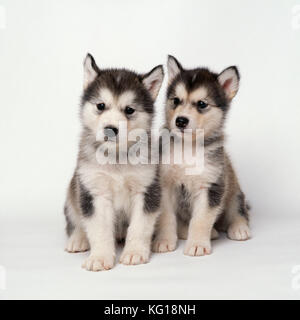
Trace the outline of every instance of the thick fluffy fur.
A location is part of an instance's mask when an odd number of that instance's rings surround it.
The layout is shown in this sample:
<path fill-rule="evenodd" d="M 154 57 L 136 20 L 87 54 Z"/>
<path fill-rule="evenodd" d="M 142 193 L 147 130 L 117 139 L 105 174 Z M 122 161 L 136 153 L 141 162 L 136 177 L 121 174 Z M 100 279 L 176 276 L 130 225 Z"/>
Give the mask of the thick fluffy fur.
<path fill-rule="evenodd" d="M 199 68 L 186 71 L 174 57 L 169 56 L 168 63 L 169 84 L 167 92 L 166 113 L 166 128 L 175 131 L 182 131 L 182 127 L 178 128 L 178 118 L 183 117 L 189 120 L 184 129 L 204 129 L 204 171 L 199 175 L 186 175 L 185 169 L 189 167 L 187 163 L 179 164 L 165 164 L 161 166 L 162 184 L 162 213 L 160 217 L 157 233 L 152 249 L 157 252 L 173 251 L 176 247 L 177 238 L 187 239 L 184 251 L 185 255 L 198 256 L 211 253 L 211 239 L 216 238 L 218 234 L 217 229 L 227 232 L 229 238 L 235 240 L 245 240 L 249 238 L 250 234 L 248 223 L 248 209 L 245 201 L 245 197 L 241 189 L 229 158 L 224 148 L 224 141 L 223 126 L 232 99 L 238 90 L 239 74 L 236 67 L 227 68 L 219 75 L 211 72 L 207 69 Z"/>
<path fill-rule="evenodd" d="M 128 133 L 132 130 L 141 128 L 150 131 L 154 111 L 153 106 L 163 79 L 163 70 L 160 65 L 147 74 L 140 75 L 124 69 L 102 70 L 98 68 L 92 56 L 88 55 L 85 60 L 84 67 L 84 92 L 82 98 L 80 110 L 82 126 L 82 131 L 77 166 L 69 187 L 65 207 L 65 213 L 67 224 L 68 243 L 66 248 L 68 252 L 81 252 L 90 249 L 90 254 L 83 266 L 86 270 L 95 271 L 111 269 L 115 262 L 115 240 L 126 240 L 124 249 L 120 259 L 121 263 L 131 265 L 145 263 L 149 260 L 151 241 L 154 227 L 159 210 L 161 194 L 159 179 L 159 169 L 157 165 L 106 164 L 100 165 L 96 159 L 96 151 L 99 146 L 105 146 L 109 149 L 113 142 L 106 139 L 104 132 L 107 127 L 118 128 L 120 121 L 124 121 L 127 126 Z M 134 108 L 134 112 L 130 115 L 125 112 L 126 107 Z"/>

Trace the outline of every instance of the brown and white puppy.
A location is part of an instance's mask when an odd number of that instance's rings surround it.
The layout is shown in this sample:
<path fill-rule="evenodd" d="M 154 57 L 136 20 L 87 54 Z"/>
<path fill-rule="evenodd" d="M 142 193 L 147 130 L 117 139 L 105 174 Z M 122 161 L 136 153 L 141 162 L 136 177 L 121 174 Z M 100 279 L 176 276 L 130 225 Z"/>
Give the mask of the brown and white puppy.
<path fill-rule="evenodd" d="M 229 67 L 218 75 L 204 68 L 189 70 L 184 69 L 174 57 L 169 56 L 167 65 L 169 78 L 168 82 L 166 108 L 166 127 L 174 132 L 179 132 L 189 129 L 193 131 L 200 129 L 204 129 L 204 169 L 201 174 L 191 175 L 186 174 L 187 163 L 176 164 L 174 163 L 161 165 L 162 187 L 162 211 L 155 240 L 153 244 L 153 251 L 162 252 L 172 251 L 176 248 L 177 238 L 187 239 L 184 251 L 185 255 L 199 256 L 211 253 L 211 238 L 216 238 L 218 233 L 214 226 L 220 230 L 227 232 L 229 238 L 235 240 L 246 240 L 251 236 L 248 224 L 248 207 L 229 158 L 224 148 L 224 136 L 223 132 L 224 122 L 231 102 L 238 90 L 240 77 L 236 67 Z M 176 149 L 173 145 L 172 153 Z"/>
<path fill-rule="evenodd" d="M 159 212 L 160 200 L 159 165 L 143 164 L 130 164 L 111 163 L 99 164 L 96 154 L 99 147 L 110 149 L 121 147 L 125 147 L 125 154 L 132 144 L 127 135 L 126 142 L 120 139 L 119 125 L 122 121 L 127 126 L 128 135 L 136 129 L 150 131 L 154 112 L 154 103 L 164 77 L 162 66 L 158 66 L 148 73 L 143 75 L 123 69 L 99 69 L 92 56 L 88 54 L 84 63 L 84 90 L 81 102 L 80 111 L 82 130 L 77 165 L 69 187 L 65 207 L 65 213 L 67 224 L 68 243 L 66 248 L 67 252 L 81 252 L 90 249 L 90 254 L 83 266 L 86 270 L 95 271 L 111 269 L 115 262 L 115 240 L 126 239 L 125 247 L 120 259 L 121 263 L 131 265 L 146 263 L 149 259 L 154 226 Z"/>

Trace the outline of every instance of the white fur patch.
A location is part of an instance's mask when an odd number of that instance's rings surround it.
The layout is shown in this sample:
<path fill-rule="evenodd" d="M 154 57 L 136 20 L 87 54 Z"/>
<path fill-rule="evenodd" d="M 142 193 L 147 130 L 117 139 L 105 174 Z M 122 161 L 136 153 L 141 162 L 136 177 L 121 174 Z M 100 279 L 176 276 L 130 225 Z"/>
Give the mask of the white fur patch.
<path fill-rule="evenodd" d="M 205 100 L 207 97 L 208 93 L 207 88 L 203 87 L 199 87 L 199 88 L 193 91 L 189 96 L 189 100 L 191 103 L 196 102 L 200 100 Z"/>
<path fill-rule="evenodd" d="M 103 102 L 108 105 L 109 105 L 109 106 L 114 104 L 115 103 L 115 99 L 113 93 L 107 88 L 101 88 L 99 94 L 101 100 L 103 100 L 100 102 Z"/>
<path fill-rule="evenodd" d="M 130 106 L 134 101 L 135 97 L 135 93 L 133 91 L 129 91 L 129 90 L 121 94 L 118 98 L 118 104 L 119 108 L 125 108 L 126 106 Z"/>
<path fill-rule="evenodd" d="M 175 93 L 176 97 L 177 97 L 182 101 L 186 101 L 188 97 L 188 94 L 186 89 L 183 83 L 180 82 L 179 85 L 178 83 L 175 89 Z"/>
<path fill-rule="evenodd" d="M 86 102 L 82 110 L 82 118 L 84 125 L 90 128 L 96 128 L 98 123 L 98 118 L 96 112 L 96 106 L 93 104 L 89 102 Z"/>

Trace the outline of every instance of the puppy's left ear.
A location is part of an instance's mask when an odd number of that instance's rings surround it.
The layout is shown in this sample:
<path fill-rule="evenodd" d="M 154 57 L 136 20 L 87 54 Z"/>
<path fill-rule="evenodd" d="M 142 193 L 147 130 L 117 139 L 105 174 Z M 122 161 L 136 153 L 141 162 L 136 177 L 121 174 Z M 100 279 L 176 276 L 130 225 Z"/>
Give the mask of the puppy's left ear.
<path fill-rule="evenodd" d="M 178 74 L 183 70 L 182 66 L 174 56 L 168 55 L 167 65 L 168 73 L 168 80 L 169 84 L 173 81 Z"/>
<path fill-rule="evenodd" d="M 154 68 L 148 73 L 142 76 L 142 81 L 147 90 L 150 92 L 151 96 L 153 99 L 154 100 L 156 99 L 162 84 L 164 76 L 164 73 L 162 65 L 159 65 Z"/>
<path fill-rule="evenodd" d="M 88 53 L 85 59 L 83 64 L 84 66 L 84 82 L 83 84 L 85 90 L 96 78 L 99 75 L 100 71 L 93 57 L 90 53 Z"/>
<path fill-rule="evenodd" d="M 219 74 L 218 79 L 219 82 L 221 86 L 225 92 L 226 96 L 229 100 L 232 100 L 238 91 L 239 87 L 239 83 L 240 77 L 238 69 L 236 66 L 232 66 L 227 68 Z"/>

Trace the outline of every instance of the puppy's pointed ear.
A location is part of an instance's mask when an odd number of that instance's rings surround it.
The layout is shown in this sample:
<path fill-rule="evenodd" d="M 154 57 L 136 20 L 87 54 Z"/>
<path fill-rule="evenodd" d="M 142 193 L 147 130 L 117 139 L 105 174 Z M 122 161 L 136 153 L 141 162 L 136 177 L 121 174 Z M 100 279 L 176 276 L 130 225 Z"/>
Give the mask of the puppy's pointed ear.
<path fill-rule="evenodd" d="M 176 58 L 170 55 L 168 55 L 167 65 L 168 73 L 168 82 L 170 83 L 182 70 L 183 69 L 181 65 L 177 60 Z"/>
<path fill-rule="evenodd" d="M 219 82 L 221 86 L 225 92 L 226 96 L 229 100 L 232 100 L 238 91 L 239 87 L 239 83 L 240 77 L 238 69 L 236 66 L 232 66 L 227 68 L 219 74 L 218 79 Z"/>
<path fill-rule="evenodd" d="M 164 76 L 164 73 L 162 65 L 159 65 L 154 68 L 148 73 L 142 76 L 142 81 L 144 85 L 150 93 L 154 101 L 156 99 L 162 84 Z"/>
<path fill-rule="evenodd" d="M 92 83 L 96 78 L 100 72 L 100 71 L 92 55 L 88 53 L 84 61 L 84 89 L 86 89 L 90 83 Z"/>

